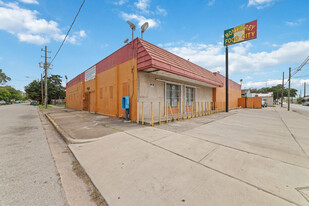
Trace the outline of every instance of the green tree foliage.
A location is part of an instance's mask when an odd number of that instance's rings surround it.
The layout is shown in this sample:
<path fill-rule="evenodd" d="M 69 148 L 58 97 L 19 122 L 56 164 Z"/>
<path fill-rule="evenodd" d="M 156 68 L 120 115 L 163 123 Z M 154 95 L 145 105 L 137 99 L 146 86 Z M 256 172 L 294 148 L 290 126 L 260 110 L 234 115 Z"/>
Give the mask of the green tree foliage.
<path fill-rule="evenodd" d="M 0 86 L 0 90 L 1 92 L 0 96 L 0 100 L 4 100 L 6 101 L 13 100 L 17 101 L 15 100 L 24 100 L 24 98 L 21 91 L 20 90 L 16 90 L 16 89 L 10 86 Z"/>
<path fill-rule="evenodd" d="M 0 100 L 9 101 L 10 99 L 10 94 L 6 89 L 2 88 L 0 88 Z"/>
<path fill-rule="evenodd" d="M 63 78 L 59 75 L 52 75 L 46 79 L 48 79 L 48 86 L 47 84 L 48 90 L 48 97 L 49 103 L 51 99 L 59 99 L 57 98 L 63 99 L 65 96 L 65 89 L 62 85 L 62 81 L 61 78 Z M 40 103 L 42 100 L 42 98 L 41 93 L 42 95 L 41 88 L 41 81 L 37 80 L 33 80 L 29 85 L 25 86 L 25 91 L 27 95 L 30 99 L 39 101 Z M 45 94 L 44 87 L 45 89 L 44 79 L 43 81 L 43 93 L 44 91 L 43 97 Z"/>
<path fill-rule="evenodd" d="M 33 80 L 35 81 L 32 81 L 29 85 L 25 86 L 25 91 L 28 98 L 34 100 L 41 101 L 42 97 L 41 99 L 41 82 L 37 80 Z"/>
<path fill-rule="evenodd" d="M 11 80 L 11 78 L 7 76 L 6 75 L 2 70 L 1 68 L 0 70 L 0 85 L 2 85 L 6 83 Z"/>
<path fill-rule="evenodd" d="M 250 92 L 253 93 L 262 93 L 273 92 L 273 96 L 274 100 L 279 99 L 281 98 L 282 90 L 282 84 L 278 84 L 278 85 L 270 87 L 266 87 L 259 89 L 250 89 Z M 297 93 L 297 89 L 291 88 L 290 91 L 290 96 L 292 97 L 296 97 Z M 286 88 L 284 88 L 283 92 L 283 96 L 286 97 L 288 96 L 288 89 Z"/>

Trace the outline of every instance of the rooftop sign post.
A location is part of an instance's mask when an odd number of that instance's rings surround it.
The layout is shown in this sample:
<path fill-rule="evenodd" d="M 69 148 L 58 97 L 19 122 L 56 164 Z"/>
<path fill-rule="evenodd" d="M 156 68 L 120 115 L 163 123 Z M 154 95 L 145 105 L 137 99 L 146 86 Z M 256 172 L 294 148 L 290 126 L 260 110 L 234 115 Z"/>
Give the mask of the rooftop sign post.
<path fill-rule="evenodd" d="M 226 46 L 226 85 L 225 83 L 226 89 L 226 112 L 230 111 L 229 110 L 228 94 L 228 45 L 230 45 L 238 43 L 257 38 L 257 20 L 255 20 L 248 23 L 237 26 L 233 28 L 228 29 L 224 31 L 224 46 Z"/>

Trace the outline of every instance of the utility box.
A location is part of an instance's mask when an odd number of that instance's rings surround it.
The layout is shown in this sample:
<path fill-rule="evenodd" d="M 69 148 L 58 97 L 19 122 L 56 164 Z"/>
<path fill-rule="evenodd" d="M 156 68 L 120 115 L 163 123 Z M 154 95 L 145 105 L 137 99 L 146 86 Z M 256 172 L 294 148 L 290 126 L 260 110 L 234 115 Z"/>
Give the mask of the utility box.
<path fill-rule="evenodd" d="M 123 96 L 122 99 L 122 109 L 127 109 L 125 110 L 129 109 L 129 96 Z"/>

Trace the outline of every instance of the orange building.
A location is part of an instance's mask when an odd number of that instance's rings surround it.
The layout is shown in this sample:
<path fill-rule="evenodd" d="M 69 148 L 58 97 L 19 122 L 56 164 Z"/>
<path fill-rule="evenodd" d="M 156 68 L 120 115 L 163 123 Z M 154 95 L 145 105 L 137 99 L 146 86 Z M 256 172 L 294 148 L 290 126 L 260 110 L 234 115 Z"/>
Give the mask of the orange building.
<path fill-rule="evenodd" d="M 225 81 L 221 81 L 223 76 L 209 71 L 193 63 L 139 38 L 137 38 L 121 48 L 76 77 L 67 83 L 66 98 L 66 106 L 73 109 L 84 110 L 95 113 L 116 117 L 125 117 L 125 110 L 122 109 L 122 96 L 129 96 L 130 100 L 130 119 L 134 121 L 141 119 L 142 109 L 146 119 L 151 117 L 151 104 L 153 104 L 153 115 L 156 119 L 160 114 L 163 118 L 166 114 L 172 113 L 183 112 L 185 108 L 192 108 L 196 110 L 197 102 L 207 102 L 224 101 L 223 89 Z M 238 100 L 241 96 L 240 85 L 234 82 L 231 87 L 230 107 L 234 107 L 238 105 Z"/>
<path fill-rule="evenodd" d="M 238 98 L 241 98 L 241 85 L 229 79 L 229 99 L 229 108 L 235 108 L 239 106 L 238 103 Z M 214 74 L 222 83 L 223 81 L 223 87 L 214 88 L 214 102 L 225 102 L 226 94 L 226 86 L 225 88 L 226 79 L 224 76 L 216 72 Z"/>

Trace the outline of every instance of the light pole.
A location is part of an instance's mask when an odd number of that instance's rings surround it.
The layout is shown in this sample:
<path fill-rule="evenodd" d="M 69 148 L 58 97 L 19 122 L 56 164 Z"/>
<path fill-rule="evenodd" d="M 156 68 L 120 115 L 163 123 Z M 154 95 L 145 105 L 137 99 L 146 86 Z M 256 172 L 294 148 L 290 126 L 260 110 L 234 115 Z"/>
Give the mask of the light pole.
<path fill-rule="evenodd" d="M 134 32 L 136 28 L 136 27 L 132 22 L 128 21 L 127 22 L 132 30 L 132 43 L 133 41 L 134 36 Z"/>
<path fill-rule="evenodd" d="M 141 39 L 143 39 L 143 33 L 147 30 L 149 26 L 148 22 L 145 22 L 141 27 Z"/>

